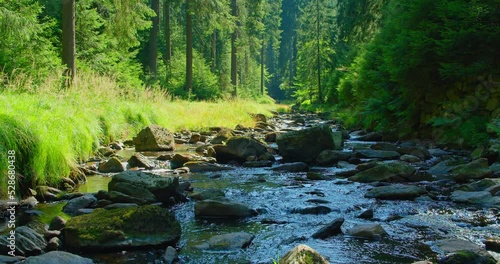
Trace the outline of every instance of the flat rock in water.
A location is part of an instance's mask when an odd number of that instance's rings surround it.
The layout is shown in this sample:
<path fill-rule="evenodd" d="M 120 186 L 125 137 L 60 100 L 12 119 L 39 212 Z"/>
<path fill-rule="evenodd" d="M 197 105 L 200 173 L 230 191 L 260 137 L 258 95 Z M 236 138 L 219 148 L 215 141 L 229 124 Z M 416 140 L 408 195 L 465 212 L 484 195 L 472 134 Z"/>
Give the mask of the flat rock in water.
<path fill-rule="evenodd" d="M 179 185 L 178 177 L 166 176 L 162 176 L 152 173 L 137 171 L 127 171 L 122 173 L 115 175 L 109 183 L 108 188 L 109 191 L 123 192 L 128 195 L 141 200 L 153 201 L 150 193 L 155 196 L 155 201 L 166 202 L 167 204 L 172 197 L 178 197 L 177 189 Z M 124 188 L 124 186 L 134 187 L 138 190 L 148 190 L 138 192 L 130 188 Z M 115 201 L 118 202 L 127 202 L 125 201 Z M 126 201 L 135 203 L 134 201 Z"/>
<path fill-rule="evenodd" d="M 484 205 L 500 205 L 500 197 L 494 196 L 493 197 L 489 191 L 487 191 L 467 192 L 458 190 L 458 191 L 453 192 L 451 196 L 451 200 L 458 203 L 466 203 Z"/>
<path fill-rule="evenodd" d="M 312 237 L 318 239 L 323 239 L 342 233 L 341 227 L 344 222 L 344 218 L 339 218 L 334 220 L 330 223 L 313 234 Z"/>
<path fill-rule="evenodd" d="M 357 237 L 369 239 L 379 239 L 384 236 L 385 236 L 389 235 L 387 233 L 381 225 L 376 223 L 372 223 L 368 224 L 359 224 L 353 227 L 349 230 L 348 230 L 347 234 L 352 236 Z"/>
<path fill-rule="evenodd" d="M 397 152 L 396 151 L 392 151 L 376 150 L 367 149 L 365 150 L 359 150 L 355 152 L 355 156 L 361 158 L 381 159 L 384 160 L 392 160 L 399 159 L 401 155 Z"/>
<path fill-rule="evenodd" d="M 379 181 L 400 182 L 411 180 L 411 176 L 417 171 L 413 166 L 406 164 L 402 162 L 390 162 L 386 163 L 378 163 L 373 165 L 375 166 L 360 172 L 353 176 L 349 177 L 349 180 L 359 182 L 366 183 Z"/>
<path fill-rule="evenodd" d="M 143 155 L 140 153 L 135 153 L 128 161 L 129 166 L 132 167 L 139 167 L 149 169 L 147 170 L 154 169 L 155 165 L 155 164 Z"/>
<path fill-rule="evenodd" d="M 327 214 L 333 211 L 332 210 L 332 209 L 328 207 L 324 206 L 313 206 L 315 207 L 299 208 L 294 209 L 290 212 L 294 213 L 303 214 L 315 214 L 313 215 Z"/>
<path fill-rule="evenodd" d="M 87 194 L 82 196 L 75 198 L 71 200 L 64 206 L 62 211 L 67 214 L 71 216 L 80 215 L 79 210 L 82 209 L 90 207 L 96 204 L 97 202 L 97 198 L 91 194 Z"/>
<path fill-rule="evenodd" d="M 419 196 L 424 195 L 422 194 L 428 193 L 422 188 L 417 186 L 405 185 L 393 185 L 387 186 L 376 187 L 367 192 L 365 195 L 366 198 L 374 198 L 384 200 L 412 200 Z"/>
<path fill-rule="evenodd" d="M 133 138 L 133 142 L 135 146 L 136 151 L 170 151 L 175 149 L 175 141 L 173 135 L 165 128 L 155 125 L 150 125 L 139 132 L 137 136 Z"/>
<path fill-rule="evenodd" d="M 289 162 L 305 162 L 307 163 L 313 161 L 321 151 L 329 149 L 334 149 L 336 144 L 335 144 L 331 128 L 327 125 L 322 125 L 298 131 L 294 131 L 280 134 L 277 138 L 277 143 L 280 154 L 283 156 L 284 161 Z"/>
<path fill-rule="evenodd" d="M 51 251 L 51 252 L 38 256 L 31 257 L 27 258 L 24 264 L 92 264 L 94 263 L 91 259 L 87 258 L 83 258 L 83 257 L 66 252 L 62 251 Z"/>
<path fill-rule="evenodd" d="M 219 164 L 210 163 L 202 161 L 191 161 L 184 164 L 184 167 L 188 167 L 191 172 L 205 172 L 224 171 L 233 170 L 234 168 L 223 166 Z"/>
<path fill-rule="evenodd" d="M 180 224 L 176 221 L 175 217 L 166 210 L 158 206 L 148 205 L 144 206 L 121 208 L 111 210 L 101 209 L 96 209 L 93 213 L 71 218 L 63 230 L 64 247 L 75 250 L 84 251 L 113 251 L 132 248 L 137 248 L 173 244 L 180 238 L 181 232 Z"/>
<path fill-rule="evenodd" d="M 466 164 L 457 166 L 453 168 L 451 172 L 454 179 L 458 182 L 462 182 L 474 179 L 481 179 L 489 177 L 493 174 L 489 167 L 487 158 L 481 158 L 483 159 L 478 159 Z"/>
<path fill-rule="evenodd" d="M 206 242 L 200 245 L 195 246 L 200 249 L 217 250 L 222 250 L 239 249 L 248 247 L 251 243 L 254 238 L 254 235 L 248 233 L 242 232 L 236 232 L 238 233 L 233 233 L 218 235 L 212 237 Z"/>
<path fill-rule="evenodd" d="M 306 163 L 302 162 L 294 162 L 292 163 L 286 163 L 272 168 L 272 170 L 276 171 L 289 172 L 305 172 L 309 170 L 309 166 Z"/>
<path fill-rule="evenodd" d="M 210 200 L 204 200 L 196 203 L 194 207 L 196 217 L 209 218 L 239 218 L 252 216 L 254 214 L 254 210 L 243 204 L 239 203 L 234 203 L 222 201 Z"/>
<path fill-rule="evenodd" d="M 329 264 L 329 262 L 320 254 L 316 251 L 310 247 L 304 244 L 300 244 L 285 254 L 278 262 L 278 264 L 312 264 L 310 263 L 319 264 Z"/>

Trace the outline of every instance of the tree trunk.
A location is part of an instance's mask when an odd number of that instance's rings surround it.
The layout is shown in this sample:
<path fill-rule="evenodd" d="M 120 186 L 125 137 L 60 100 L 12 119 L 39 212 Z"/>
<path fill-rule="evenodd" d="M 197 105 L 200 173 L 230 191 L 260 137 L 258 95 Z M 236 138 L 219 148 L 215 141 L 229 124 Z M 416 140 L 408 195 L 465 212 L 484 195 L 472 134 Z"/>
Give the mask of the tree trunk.
<path fill-rule="evenodd" d="M 67 84 L 68 85 L 72 84 L 76 75 L 76 60 L 75 27 L 75 0 L 62 0 L 62 60 L 63 64 L 66 68 L 63 74 L 68 77 Z"/>
<path fill-rule="evenodd" d="M 166 72 L 166 81 L 168 84 L 168 81 L 170 77 L 170 67 L 172 55 L 171 52 L 171 35 L 170 14 L 170 0 L 165 0 L 164 3 L 164 9 L 165 33 L 165 40 L 166 50 L 165 54 Z"/>
<path fill-rule="evenodd" d="M 217 33 L 216 29 L 213 33 L 212 40 L 212 62 L 211 69 L 212 67 L 212 72 L 215 73 L 217 65 Z"/>
<path fill-rule="evenodd" d="M 263 39 L 262 43 L 261 52 L 261 76 L 260 91 L 263 96 L 264 94 L 264 63 L 265 53 L 264 55 L 265 49 L 265 43 Z"/>
<path fill-rule="evenodd" d="M 193 66 L 192 68 L 193 60 L 193 27 L 191 11 L 191 0 L 186 0 L 186 92 L 190 95 L 192 91 L 193 73 Z"/>
<path fill-rule="evenodd" d="M 321 61 L 320 42 L 320 11 L 319 0 L 316 0 L 317 8 L 317 70 L 318 96 L 319 102 L 322 103 L 323 101 L 322 95 L 321 78 Z"/>
<path fill-rule="evenodd" d="M 151 0 L 151 9 L 155 12 L 156 16 L 152 20 L 152 27 L 150 33 L 149 43 L 148 62 L 149 72 L 153 77 L 155 80 L 157 76 L 157 61 L 158 51 L 157 44 L 158 40 L 159 24 L 159 13 L 160 5 L 159 0 Z"/>
<path fill-rule="evenodd" d="M 232 34 L 231 39 L 231 82 L 233 86 L 233 97 L 237 97 L 238 96 L 237 91 L 237 49 L 236 45 L 238 25 L 237 25 Z M 237 7 L 236 0 L 232 0 L 231 3 L 232 12 L 232 16 L 236 18 L 237 16 Z"/>

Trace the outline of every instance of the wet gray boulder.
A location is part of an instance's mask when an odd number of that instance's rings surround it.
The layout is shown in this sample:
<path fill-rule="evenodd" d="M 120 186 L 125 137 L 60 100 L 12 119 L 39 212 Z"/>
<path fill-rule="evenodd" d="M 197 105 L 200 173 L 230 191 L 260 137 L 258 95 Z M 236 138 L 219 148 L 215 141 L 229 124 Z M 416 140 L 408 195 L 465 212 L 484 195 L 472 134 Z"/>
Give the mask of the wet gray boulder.
<path fill-rule="evenodd" d="M 63 229 L 67 222 L 65 219 L 60 216 L 55 216 L 51 221 L 49 225 L 49 230 L 59 230 Z"/>
<path fill-rule="evenodd" d="M 125 249 L 138 248 L 166 245 L 171 245 L 177 242 L 181 234 L 181 228 L 174 216 L 165 209 L 158 206 L 147 205 L 133 207 L 119 208 L 111 210 L 101 209 L 97 209 L 92 213 L 71 218 L 63 230 L 64 247 L 74 250 L 83 251 L 113 251 Z"/>
<path fill-rule="evenodd" d="M 81 214 L 80 209 L 88 208 L 93 206 L 97 203 L 97 199 L 94 195 L 90 194 L 87 194 L 82 196 L 72 199 L 64 206 L 62 211 L 67 214 L 71 216 L 73 216 Z"/>
<path fill-rule="evenodd" d="M 418 157 L 413 155 L 405 154 L 401 156 L 400 159 L 402 161 L 410 163 L 416 163 L 421 161 L 422 160 Z"/>
<path fill-rule="evenodd" d="M 226 141 L 226 145 L 217 145 L 213 146 L 216 153 L 216 158 L 218 162 L 223 163 L 227 163 L 230 161 L 245 162 L 251 157 L 258 158 L 264 155 L 268 152 L 268 146 L 264 143 L 255 139 L 247 137 L 233 137 Z"/>
<path fill-rule="evenodd" d="M 117 173 L 125 171 L 125 167 L 117 157 L 113 157 L 108 160 L 109 161 L 104 162 L 99 165 L 98 170 L 103 173 Z"/>
<path fill-rule="evenodd" d="M 51 251 L 51 252 L 38 256 L 29 257 L 25 260 L 24 264 L 80 264 L 92 264 L 94 263 L 91 259 L 82 257 L 77 255 L 62 251 Z"/>
<path fill-rule="evenodd" d="M 312 162 L 323 150 L 334 149 L 336 144 L 334 138 L 331 128 L 327 125 L 322 125 L 298 131 L 294 131 L 283 133 L 278 136 L 276 141 L 278 146 L 279 152 L 282 155 L 285 162 Z"/>
<path fill-rule="evenodd" d="M 47 245 L 45 238 L 34 230 L 26 226 L 21 226 L 14 229 L 15 235 L 15 256 L 31 256 L 40 254 L 46 247 Z M 10 243 L 9 237 L 12 234 L 8 234 L 0 237 L 0 255 L 7 255 L 13 249 L 9 248 Z"/>
<path fill-rule="evenodd" d="M 195 215 L 196 217 L 205 218 L 242 218 L 252 216 L 256 212 L 244 204 L 213 200 L 203 200 L 196 203 L 194 207 Z"/>
<path fill-rule="evenodd" d="M 453 192 L 451 196 L 451 200 L 457 203 L 464 203 L 482 205 L 496 206 L 500 206 L 500 197 L 494 196 L 488 191 L 477 191 L 469 192 L 457 190 Z"/>
<path fill-rule="evenodd" d="M 242 232 L 236 232 L 238 233 L 233 233 L 217 235 L 212 237 L 206 242 L 196 246 L 196 248 L 206 250 L 225 250 L 238 249 L 247 248 L 251 243 L 254 238 L 254 235 L 248 233 Z"/>
<path fill-rule="evenodd" d="M 479 246 L 471 242 L 466 240 L 456 239 L 445 239 L 436 241 L 436 245 L 438 249 L 442 252 L 448 255 L 438 261 L 440 263 L 449 264 L 453 264 L 470 263 L 490 264 L 497 263 L 490 254 L 486 250 Z"/>
<path fill-rule="evenodd" d="M 432 157 L 430 153 L 426 148 L 417 146 L 411 146 L 407 147 L 403 147 L 399 148 L 396 150 L 399 154 L 404 155 L 410 155 L 418 157 L 419 159 L 423 161 Z"/>
<path fill-rule="evenodd" d="M 331 165 L 335 164 L 340 161 L 347 161 L 352 157 L 352 153 L 338 150 L 323 150 L 316 158 L 316 162 L 318 165 L 325 166 Z"/>
<path fill-rule="evenodd" d="M 486 178 L 491 176 L 492 172 L 489 167 L 487 158 L 481 158 L 483 159 L 478 159 L 466 164 L 461 165 L 457 166 L 451 170 L 452 177 L 458 182 L 464 182 L 469 180 L 480 179 Z"/>
<path fill-rule="evenodd" d="M 172 158 L 170 161 L 171 167 L 173 169 L 175 169 L 184 166 L 185 163 L 195 161 L 201 161 L 211 163 L 215 163 L 216 159 L 214 158 L 203 157 L 198 155 L 192 154 L 176 153 Z"/>
<path fill-rule="evenodd" d="M 381 225 L 376 223 L 371 223 L 369 224 L 359 224 L 353 227 L 347 231 L 347 234 L 351 236 L 368 239 L 380 239 L 380 238 L 388 235 L 387 233 Z"/>
<path fill-rule="evenodd" d="M 149 170 L 154 169 L 155 165 L 155 164 L 143 155 L 140 153 L 135 153 L 128 161 L 129 166 L 132 167 L 136 167 L 145 168 Z"/>
<path fill-rule="evenodd" d="M 151 194 L 154 196 L 156 201 L 167 202 L 167 204 L 172 197 L 178 197 L 177 189 L 179 185 L 179 181 L 177 177 L 167 176 L 162 176 L 152 173 L 137 171 L 127 171 L 113 176 L 112 180 L 108 183 L 108 189 L 111 193 L 113 191 L 120 192 L 139 199 L 153 202 L 154 201 Z M 120 202 L 131 202 L 129 201 L 117 201 Z M 136 190 L 132 189 L 136 187 Z"/>
<path fill-rule="evenodd" d="M 395 185 L 376 187 L 367 192 L 365 195 L 366 198 L 374 198 L 384 200 L 412 200 L 426 193 L 426 190 L 422 188 L 417 186 L 407 185 L 403 185 L 397 184 L 399 185 Z"/>
<path fill-rule="evenodd" d="M 366 183 L 380 181 L 394 182 L 398 182 L 411 181 L 411 176 L 415 173 L 416 169 L 412 166 L 402 162 L 389 162 L 387 163 L 378 163 L 373 167 L 366 170 L 360 172 L 353 176 L 349 177 L 349 180 L 353 181 Z"/>
<path fill-rule="evenodd" d="M 175 141 L 172 133 L 171 133 L 165 128 L 161 127 L 157 125 L 150 125 L 139 132 L 137 136 L 133 138 L 133 142 L 135 146 L 136 151 L 170 151 L 175 149 Z"/>
<path fill-rule="evenodd" d="M 169 246 L 166 250 L 164 255 L 163 256 L 163 260 L 164 260 L 166 264 L 173 264 L 178 258 L 177 252 L 175 248 L 171 246 Z"/>
<path fill-rule="evenodd" d="M 375 150 L 369 149 L 365 149 L 367 150 L 359 150 L 355 152 L 355 156 L 359 158 L 379 159 L 384 160 L 394 160 L 399 159 L 401 155 L 397 152 L 395 151 Z"/>
<path fill-rule="evenodd" d="M 319 264 L 329 264 L 329 262 L 319 253 L 310 247 L 304 244 L 300 244 L 285 254 L 278 262 L 278 264 L 312 264 L 310 263 Z"/>
<path fill-rule="evenodd" d="M 305 172 L 309 170 L 309 167 L 306 163 L 302 162 L 294 162 L 290 163 L 286 163 L 272 168 L 273 171 L 288 172 Z"/>
<path fill-rule="evenodd" d="M 112 187 L 109 191 L 107 198 L 112 201 L 118 202 L 133 202 L 134 203 L 139 201 L 145 201 L 140 203 L 153 203 L 157 201 L 156 196 L 148 190 L 145 186 L 142 186 L 128 182 L 122 181 L 114 183 Z M 133 198 L 126 200 L 128 199 L 122 199 L 118 201 L 116 196 L 113 199 L 113 192 L 121 193 L 127 196 L 131 196 Z"/>
<path fill-rule="evenodd" d="M 312 237 L 318 239 L 324 239 L 342 233 L 341 227 L 344 222 L 344 218 L 337 218 L 327 225 L 323 227 L 313 234 Z"/>

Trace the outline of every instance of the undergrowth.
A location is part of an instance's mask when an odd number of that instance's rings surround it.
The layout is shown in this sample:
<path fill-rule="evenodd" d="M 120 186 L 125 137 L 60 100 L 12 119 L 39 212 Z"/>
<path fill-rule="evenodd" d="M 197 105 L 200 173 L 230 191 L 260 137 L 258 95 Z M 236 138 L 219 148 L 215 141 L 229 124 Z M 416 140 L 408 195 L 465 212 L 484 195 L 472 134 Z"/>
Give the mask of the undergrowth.
<path fill-rule="evenodd" d="M 211 102 L 194 102 L 171 100 L 170 96 L 159 89 L 147 88 L 120 88 L 112 78 L 80 72 L 75 85 L 69 88 L 61 89 L 61 81 L 59 77 L 48 78 L 43 84 L 35 86 L 25 77 L 6 81 L 0 89 L 0 171 L 2 178 L 0 185 L 0 197 L 5 197 L 7 168 L 7 150 L 16 150 L 16 168 L 21 186 L 30 187 L 42 184 L 56 185 L 62 177 L 66 177 L 79 161 L 86 159 L 94 153 L 99 146 L 117 140 L 129 139 L 148 124 L 158 124 L 176 132 L 183 129 L 198 130 L 213 126 L 233 127 L 239 124 L 252 127 L 254 123 L 250 113 L 262 113 L 268 115 L 277 107 L 272 104 L 260 104 L 256 102 L 242 100 Z"/>

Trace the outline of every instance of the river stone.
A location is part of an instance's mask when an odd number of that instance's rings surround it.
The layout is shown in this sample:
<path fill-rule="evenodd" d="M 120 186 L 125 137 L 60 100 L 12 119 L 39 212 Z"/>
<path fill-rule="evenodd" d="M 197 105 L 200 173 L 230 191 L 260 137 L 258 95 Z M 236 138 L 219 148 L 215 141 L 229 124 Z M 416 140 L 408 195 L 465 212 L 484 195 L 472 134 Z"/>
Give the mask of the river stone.
<path fill-rule="evenodd" d="M 454 179 L 458 182 L 462 182 L 467 181 L 473 179 L 479 179 L 486 178 L 492 175 L 491 171 L 488 164 L 488 160 L 484 158 L 478 159 L 466 164 L 457 166 L 458 167 L 453 168 L 451 172 Z"/>
<path fill-rule="evenodd" d="M 47 244 L 43 235 L 39 234 L 34 230 L 26 226 L 21 226 L 14 229 L 15 235 L 16 248 L 15 255 L 18 256 L 30 256 L 39 254 L 46 248 Z M 0 236 L 0 255 L 7 255 L 12 250 L 8 247 L 9 241 L 7 238 L 11 235 L 9 234 L 2 236 Z"/>
<path fill-rule="evenodd" d="M 205 200 L 217 200 L 224 199 L 225 195 L 225 194 L 222 190 L 211 188 L 210 189 L 206 189 L 199 192 L 193 192 L 190 196 L 191 199 L 200 201 Z"/>
<path fill-rule="evenodd" d="M 137 136 L 133 138 L 133 142 L 135 146 L 136 151 L 170 151 L 175 149 L 175 141 L 173 135 L 165 128 L 161 127 L 157 125 L 150 125 L 139 132 Z"/>
<path fill-rule="evenodd" d="M 134 203 L 115 203 L 108 205 L 102 208 L 110 210 L 114 209 L 123 208 L 131 207 L 135 207 L 139 206 L 138 204 Z"/>
<path fill-rule="evenodd" d="M 418 261 L 416 262 L 411 263 L 413 264 L 435 264 L 433 262 L 429 261 Z"/>
<path fill-rule="evenodd" d="M 115 183 L 110 191 L 110 192 L 114 191 L 119 192 L 138 199 L 143 200 L 149 203 L 153 203 L 157 201 L 157 200 L 154 194 L 152 193 L 147 189 L 137 185 L 127 182 L 122 181 L 124 182 L 119 182 Z M 116 200 L 110 199 L 114 202 Z"/>
<path fill-rule="evenodd" d="M 121 208 L 112 210 L 96 209 L 93 213 L 75 217 L 69 220 L 63 231 L 64 245 L 68 248 L 76 250 L 103 251 L 109 251 L 150 246 L 169 245 L 173 244 L 180 238 L 181 232 L 180 224 L 176 220 L 174 216 L 166 210 L 158 206 L 147 205 L 145 206 Z"/>
<path fill-rule="evenodd" d="M 87 258 L 83 258 L 83 257 L 66 252 L 62 251 L 51 251 L 51 252 L 38 256 L 31 257 L 27 258 L 24 264 L 92 264 L 94 263 L 91 259 Z"/>
<path fill-rule="evenodd" d="M 425 189 L 417 186 L 407 185 L 393 185 L 387 186 L 375 187 L 365 194 L 365 198 L 374 198 L 384 200 L 412 200 L 419 196 L 426 193 Z"/>
<path fill-rule="evenodd" d="M 430 153 L 426 148 L 417 146 L 411 146 L 407 147 L 401 147 L 396 150 L 399 154 L 404 155 L 410 155 L 418 157 L 419 159 L 423 161 L 428 159 L 432 157 Z"/>
<path fill-rule="evenodd" d="M 500 239 L 488 239 L 482 242 L 486 245 L 485 246 L 486 250 L 494 251 L 495 252 L 500 253 Z"/>
<path fill-rule="evenodd" d="M 277 167 L 275 167 L 271 169 L 275 171 L 290 172 L 305 172 L 309 170 L 309 166 L 306 163 L 302 162 L 294 162 L 292 163 L 288 163 L 276 166 Z"/>
<path fill-rule="evenodd" d="M 492 187 L 498 185 L 496 184 L 500 184 L 500 180 L 492 179 L 481 179 L 483 180 L 476 181 L 469 184 L 460 186 L 458 189 L 462 191 L 472 192 L 475 191 L 483 191 L 487 190 Z"/>
<path fill-rule="evenodd" d="M 258 161 L 248 161 L 242 164 L 243 167 L 251 168 L 268 167 L 272 167 L 272 162 L 269 160 L 260 160 Z"/>
<path fill-rule="evenodd" d="M 195 217 L 207 218 L 239 218 L 252 216 L 254 214 L 254 210 L 251 209 L 245 205 L 240 203 L 236 203 L 221 201 L 211 200 L 197 201 L 194 207 Z"/>
<path fill-rule="evenodd" d="M 164 255 L 163 256 L 163 260 L 164 260 L 166 264 L 172 264 L 178 259 L 177 252 L 175 248 L 171 246 L 168 246 L 166 250 Z"/>
<path fill-rule="evenodd" d="M 442 252 L 446 254 L 455 252 L 461 250 L 468 250 L 474 252 L 486 251 L 484 249 L 472 242 L 466 240 L 458 239 L 444 239 L 436 241 L 436 245 Z"/>
<path fill-rule="evenodd" d="M 94 195 L 90 194 L 87 194 L 82 196 L 72 199 L 63 207 L 62 211 L 67 214 L 71 216 L 74 216 L 80 214 L 79 211 L 81 209 L 87 208 L 92 206 L 96 204 L 97 203 L 97 199 Z"/>
<path fill-rule="evenodd" d="M 63 229 L 67 222 L 65 219 L 60 216 L 55 216 L 51 221 L 49 225 L 48 231 L 49 230 L 59 230 Z"/>
<path fill-rule="evenodd" d="M 368 209 L 364 211 L 360 214 L 356 217 L 358 218 L 365 219 L 372 219 L 374 215 L 374 211 L 371 207 L 370 209 Z"/>
<path fill-rule="evenodd" d="M 191 172 L 207 172 L 224 171 L 233 170 L 234 168 L 223 166 L 219 164 L 214 163 L 210 163 L 202 161 L 191 161 L 184 164 L 184 167 L 188 167 Z"/>
<path fill-rule="evenodd" d="M 61 240 L 57 237 L 52 237 L 47 243 L 46 251 L 54 251 L 59 249 L 61 244 Z"/>
<path fill-rule="evenodd" d="M 351 236 L 369 239 L 379 239 L 384 236 L 385 236 L 389 235 L 387 233 L 381 225 L 377 223 L 372 223 L 368 224 L 359 224 L 355 226 L 348 230 L 347 234 Z"/>
<path fill-rule="evenodd" d="M 393 151 L 397 151 L 399 147 L 394 144 L 385 142 L 378 142 L 380 143 L 376 143 L 370 146 L 371 149 L 376 150 Z"/>
<path fill-rule="evenodd" d="M 440 259 L 438 263 L 441 264 L 499 264 L 490 254 L 483 252 L 475 252 L 467 250 L 460 250 L 447 255 Z"/>
<path fill-rule="evenodd" d="M 320 254 L 316 251 L 310 247 L 304 244 L 300 244 L 285 254 L 278 262 L 278 264 L 313 264 L 311 263 L 318 264 L 329 264 L 329 262 Z"/>
<path fill-rule="evenodd" d="M 400 162 L 390 162 L 386 163 L 378 163 L 373 167 L 356 174 L 356 175 L 349 177 L 349 180 L 359 182 L 366 183 L 380 181 L 386 181 L 391 182 L 398 181 L 400 182 L 409 180 L 416 170 L 413 166 Z"/>
<path fill-rule="evenodd" d="M 319 164 L 317 165 L 326 166 L 335 164 L 340 161 L 347 161 L 351 158 L 352 154 L 353 153 L 336 150 L 323 150 L 316 158 L 316 162 Z"/>
<path fill-rule="evenodd" d="M 335 148 L 335 144 L 331 128 L 327 125 L 322 125 L 298 131 L 293 131 L 280 134 L 277 138 L 277 143 L 279 152 L 283 157 L 284 161 L 289 162 L 305 162 L 307 163 L 313 161 L 321 151 Z"/>
<path fill-rule="evenodd" d="M 317 239 L 324 239 L 342 233 L 341 227 L 344 222 L 344 218 L 337 218 L 327 225 L 323 227 L 311 236 L 314 238 Z"/>
<path fill-rule="evenodd" d="M 453 192 L 451 196 L 451 200 L 458 203 L 466 203 L 484 205 L 500 205 L 500 197 L 493 197 L 489 191 L 466 192 L 458 190 L 458 191 Z"/>
<path fill-rule="evenodd" d="M 0 263 L 5 264 L 11 264 L 18 263 L 22 263 L 23 260 L 25 260 L 25 257 L 20 256 L 16 256 L 14 257 L 10 256 L 0 255 Z"/>
<path fill-rule="evenodd" d="M 267 142 L 276 142 L 276 140 L 278 136 L 281 133 L 277 132 L 271 132 L 266 134 L 264 140 Z"/>
<path fill-rule="evenodd" d="M 107 161 L 103 163 L 100 164 L 98 170 L 103 173 L 116 173 L 125 171 L 125 167 L 117 157 L 112 157 Z"/>
<path fill-rule="evenodd" d="M 313 215 L 327 214 L 331 212 L 332 210 L 331 208 L 324 206 L 313 206 L 315 207 L 300 208 L 292 209 L 291 213 L 306 214 L 315 214 Z"/>
<path fill-rule="evenodd" d="M 197 155 L 191 154 L 182 154 L 176 153 L 172 158 L 170 162 L 171 162 L 171 168 L 174 169 L 181 167 L 186 163 L 192 161 L 202 161 L 211 163 L 215 163 L 216 160 L 213 158 L 208 158 Z"/>
<path fill-rule="evenodd" d="M 377 132 L 371 132 L 357 138 L 356 140 L 361 141 L 382 141 L 383 137 L 382 134 L 381 134 Z"/>
<path fill-rule="evenodd" d="M 128 203 L 143 204 L 147 204 L 147 201 L 143 199 L 135 197 L 116 191 L 111 191 L 106 193 L 105 200 L 108 200 L 113 202 L 114 203 Z"/>
<path fill-rule="evenodd" d="M 365 149 L 367 150 L 359 150 L 355 152 L 355 156 L 361 158 L 379 159 L 386 160 L 392 160 L 399 159 L 401 155 L 398 152 L 394 151 L 375 150 L 369 149 Z"/>
<path fill-rule="evenodd" d="M 200 245 L 195 247 L 199 249 L 212 250 L 221 250 L 240 249 L 248 247 L 251 243 L 254 238 L 254 235 L 248 233 L 242 232 L 236 232 L 238 233 L 233 233 L 218 235 L 212 237 L 206 242 Z"/>
<path fill-rule="evenodd" d="M 109 183 L 108 186 L 108 190 L 120 192 L 124 190 L 123 186 L 136 186 L 139 190 L 144 189 L 153 194 L 157 201 L 168 203 L 171 197 L 178 197 L 177 189 L 179 185 L 178 177 L 166 177 L 151 173 L 138 171 L 127 171 L 122 173 L 115 175 Z M 150 197 L 150 194 L 138 194 L 139 197 L 134 197 L 145 201 L 145 197 Z M 138 193 L 131 191 L 127 194 L 131 196 Z M 118 201 L 122 203 L 126 201 Z M 120 183 L 125 183 L 126 185 Z"/>
<path fill-rule="evenodd" d="M 401 156 L 400 159 L 402 161 L 410 163 L 416 163 L 421 161 L 421 159 L 419 157 L 412 155 L 405 154 Z"/>
<path fill-rule="evenodd" d="M 135 153 L 128 161 L 129 166 L 132 167 L 138 167 L 145 168 L 149 170 L 154 169 L 155 165 L 155 164 L 143 155 L 140 153 Z"/>
<path fill-rule="evenodd" d="M 232 137 L 227 141 L 225 145 L 217 145 L 213 146 L 215 150 L 216 154 L 216 158 L 218 162 L 223 163 L 227 163 L 230 161 L 244 162 L 248 160 L 249 157 L 260 157 L 268 152 L 267 148 L 268 146 L 264 143 L 255 139 L 247 137 Z"/>

